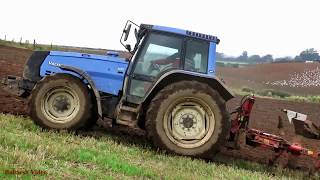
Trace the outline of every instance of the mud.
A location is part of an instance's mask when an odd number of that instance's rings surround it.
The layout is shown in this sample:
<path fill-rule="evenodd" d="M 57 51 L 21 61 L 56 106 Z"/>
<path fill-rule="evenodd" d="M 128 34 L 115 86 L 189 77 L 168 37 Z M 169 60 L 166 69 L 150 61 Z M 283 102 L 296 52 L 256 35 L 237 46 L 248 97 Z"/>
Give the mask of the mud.
<path fill-rule="evenodd" d="M 32 51 L 30 50 L 16 48 L 3 46 L 0 45 L 0 79 L 4 78 L 5 76 L 10 75 L 20 76 L 22 75 L 23 67 L 27 58 L 31 55 Z M 0 112 L 7 113 L 15 114 L 26 115 L 26 100 L 21 98 L 16 97 L 11 95 L 0 88 Z"/>

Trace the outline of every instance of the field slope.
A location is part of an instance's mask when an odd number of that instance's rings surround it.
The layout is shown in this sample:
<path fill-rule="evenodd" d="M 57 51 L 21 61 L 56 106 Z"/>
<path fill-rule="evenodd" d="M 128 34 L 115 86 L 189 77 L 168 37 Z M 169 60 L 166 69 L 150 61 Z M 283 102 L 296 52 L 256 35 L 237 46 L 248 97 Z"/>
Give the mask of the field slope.
<path fill-rule="evenodd" d="M 287 92 L 293 95 L 305 96 L 312 95 L 319 95 L 320 87 L 320 63 L 271 63 L 269 64 L 262 64 L 248 65 L 238 68 L 225 67 L 221 67 L 217 68 L 217 75 L 223 79 L 230 88 L 236 89 L 240 89 L 244 87 L 249 87 L 254 90 L 259 91 L 263 90 L 270 89 Z"/>
<path fill-rule="evenodd" d="M 138 178 L 149 179 L 255 179 L 300 179 L 307 178 L 303 172 L 271 168 L 254 163 L 230 159 L 219 155 L 214 162 L 206 162 L 201 160 L 169 155 L 160 152 L 156 152 L 143 137 L 135 137 L 104 132 L 86 132 L 87 136 L 81 135 L 77 135 L 65 132 L 56 132 L 44 131 L 34 125 L 30 119 L 22 117 L 0 114 L 0 179 L 7 178 L 32 178 L 41 179 L 45 178 L 56 179 L 82 179 L 86 178 L 95 179 L 134 179 Z M 48 174 L 36 175 L 32 175 L 31 170 L 39 170 Z M 25 174 L 17 175 L 8 174 L 9 170 L 16 170 Z M 319 176 L 313 176 L 313 178 L 319 178 Z"/>

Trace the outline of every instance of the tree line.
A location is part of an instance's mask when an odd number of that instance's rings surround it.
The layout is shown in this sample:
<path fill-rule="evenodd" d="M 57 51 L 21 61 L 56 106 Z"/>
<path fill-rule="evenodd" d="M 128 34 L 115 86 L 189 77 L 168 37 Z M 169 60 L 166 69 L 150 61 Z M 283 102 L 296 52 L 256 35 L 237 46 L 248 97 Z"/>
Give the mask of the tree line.
<path fill-rule="evenodd" d="M 220 61 L 240 62 L 253 63 L 268 63 L 272 62 L 291 61 L 316 61 L 320 62 L 320 57 L 318 51 L 313 48 L 308 49 L 304 50 L 299 54 L 294 57 L 295 58 L 288 56 L 278 58 L 274 58 L 273 55 L 269 54 L 263 56 L 257 55 L 253 55 L 249 56 L 247 51 L 243 51 L 243 52 L 240 56 L 236 57 L 232 57 L 228 56 L 223 53 L 217 53 L 217 60 Z"/>

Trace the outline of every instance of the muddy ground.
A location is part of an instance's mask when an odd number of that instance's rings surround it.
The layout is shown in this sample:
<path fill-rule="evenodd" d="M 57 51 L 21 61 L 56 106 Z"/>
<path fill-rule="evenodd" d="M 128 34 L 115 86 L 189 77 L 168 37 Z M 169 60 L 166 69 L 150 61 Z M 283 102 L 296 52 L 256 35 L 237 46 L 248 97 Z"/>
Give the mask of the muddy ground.
<path fill-rule="evenodd" d="M 283 108 L 304 113 L 308 115 L 309 119 L 320 125 L 320 104 L 308 103 L 301 103 L 269 99 L 258 98 L 253 110 L 249 127 L 259 129 L 279 135 L 278 122 L 278 116 L 281 115 L 286 120 L 285 114 L 280 111 Z M 7 74 L 21 76 L 25 60 L 33 53 L 29 50 L 0 46 L 0 78 L 4 78 Z M 268 159 L 273 155 L 272 151 L 260 148 L 254 149 L 245 146 L 240 150 L 231 150 L 223 149 L 222 153 L 226 155 L 232 156 L 264 163 L 267 163 Z M 26 115 L 26 108 L 27 102 L 23 99 L 15 97 L 7 93 L 0 88 L 0 112 L 13 114 Z M 284 137 L 291 141 L 294 140 L 312 149 L 320 149 L 320 140 L 313 140 L 297 136 L 295 133 L 293 128 L 288 121 L 284 121 L 284 127 L 285 133 Z M 291 158 L 291 167 L 309 167 L 312 162 L 309 157 L 300 157 L 298 158 Z M 228 102 L 227 106 L 230 111 L 237 107 L 241 97 L 237 97 Z M 236 72 L 233 70 L 223 69 L 224 73 L 229 72 L 228 77 L 232 77 L 231 75 Z M 247 76 L 240 77 L 245 73 L 240 71 L 240 76 L 235 74 L 233 75 L 241 79 L 247 79 Z M 317 88 L 313 89 L 308 88 L 310 92 L 319 92 Z M 298 68 L 298 66 L 293 64 L 294 68 Z M 284 73 L 289 73 L 286 71 L 281 71 Z M 287 64 L 285 68 L 289 68 Z M 285 74 L 280 76 L 286 76 Z M 129 132 L 135 132 L 134 130 Z"/>
<path fill-rule="evenodd" d="M 0 79 L 1 79 L 6 76 L 9 75 L 21 76 L 22 74 L 24 64 L 27 58 L 31 55 L 32 51 L 30 50 L 16 48 L 3 46 L 0 45 Z M 7 113 L 17 114 L 21 114 L 25 115 L 26 113 L 26 102 L 23 98 L 18 98 L 7 93 L 4 90 L 0 88 L 0 112 Z"/>

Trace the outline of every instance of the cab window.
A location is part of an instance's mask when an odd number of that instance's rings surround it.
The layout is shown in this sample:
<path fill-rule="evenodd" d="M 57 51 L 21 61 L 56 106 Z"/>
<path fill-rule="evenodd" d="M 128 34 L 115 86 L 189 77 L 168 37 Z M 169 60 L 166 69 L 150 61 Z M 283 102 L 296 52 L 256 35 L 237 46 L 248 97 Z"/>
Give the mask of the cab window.
<path fill-rule="evenodd" d="M 167 71 L 172 69 L 176 69 L 180 67 L 180 61 L 182 45 L 182 38 L 170 35 L 152 33 L 147 40 L 144 49 L 141 53 L 137 60 L 136 66 L 134 71 L 134 75 L 135 74 L 150 76 L 155 77 L 162 73 L 162 72 Z"/>
<path fill-rule="evenodd" d="M 183 41 L 183 37 L 162 33 L 152 32 L 146 40 L 145 44 L 137 57 L 135 66 L 133 72 L 134 75 L 131 80 L 129 94 L 135 96 L 140 97 L 144 97 L 147 92 L 151 87 L 152 83 L 164 73 L 171 70 L 175 69 L 179 69 L 181 66 L 181 57 Z"/>
<path fill-rule="evenodd" d="M 209 43 L 205 41 L 195 40 L 187 40 L 186 45 L 186 54 L 185 58 L 184 69 L 190 71 L 202 73 L 207 73 L 208 59 Z"/>

